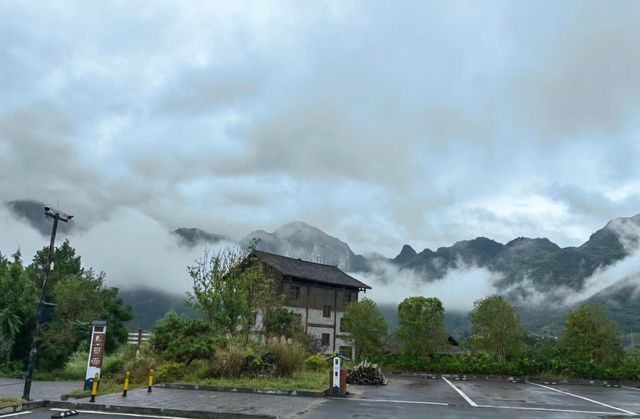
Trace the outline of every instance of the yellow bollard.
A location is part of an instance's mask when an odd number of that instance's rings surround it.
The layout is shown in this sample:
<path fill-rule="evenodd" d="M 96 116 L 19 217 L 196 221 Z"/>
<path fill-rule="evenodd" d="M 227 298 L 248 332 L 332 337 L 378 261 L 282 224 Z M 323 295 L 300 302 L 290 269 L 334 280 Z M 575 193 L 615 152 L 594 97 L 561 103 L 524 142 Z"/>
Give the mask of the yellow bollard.
<path fill-rule="evenodd" d="M 152 367 L 149 371 L 148 384 L 148 393 L 151 393 L 152 391 L 153 382 L 154 376 L 154 370 Z"/>
<path fill-rule="evenodd" d="M 98 385 L 100 377 L 99 378 L 99 373 L 96 373 L 92 384 L 91 395 L 90 402 L 95 402 L 96 392 L 97 394 Z"/>
<path fill-rule="evenodd" d="M 129 389 L 130 375 L 130 371 L 126 371 L 125 378 L 123 386 L 123 392 L 122 397 L 127 397 L 128 387 Z"/>

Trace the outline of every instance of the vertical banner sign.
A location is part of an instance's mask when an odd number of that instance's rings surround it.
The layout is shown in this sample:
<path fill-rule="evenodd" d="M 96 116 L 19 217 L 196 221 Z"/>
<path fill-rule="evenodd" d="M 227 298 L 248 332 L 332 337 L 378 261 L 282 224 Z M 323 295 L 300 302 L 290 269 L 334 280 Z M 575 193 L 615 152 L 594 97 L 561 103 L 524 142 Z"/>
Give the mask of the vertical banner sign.
<path fill-rule="evenodd" d="M 84 390 L 91 390 L 92 385 L 96 373 L 100 374 L 105 350 L 106 337 L 107 321 L 105 320 L 94 320 L 92 323 L 92 329 L 90 349 L 84 386 Z"/>

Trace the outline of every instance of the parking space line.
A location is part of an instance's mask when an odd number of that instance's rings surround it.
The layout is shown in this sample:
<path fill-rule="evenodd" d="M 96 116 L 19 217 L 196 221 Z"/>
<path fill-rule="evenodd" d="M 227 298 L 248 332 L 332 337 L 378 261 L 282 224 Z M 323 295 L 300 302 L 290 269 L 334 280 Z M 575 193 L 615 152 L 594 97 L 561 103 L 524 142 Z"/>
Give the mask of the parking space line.
<path fill-rule="evenodd" d="M 335 400 L 358 401 L 369 402 L 388 403 L 411 404 L 432 405 L 449 406 L 449 403 L 439 402 L 415 401 L 400 400 L 378 399 L 351 398 L 338 398 Z"/>
<path fill-rule="evenodd" d="M 171 416 L 164 416 L 144 414 L 123 413 L 119 412 L 109 412 L 89 410 L 83 410 L 71 409 L 80 413 L 85 413 L 107 415 L 121 416 L 140 417 L 152 418 L 165 419 L 188 419 L 190 418 Z M 65 411 L 70 409 L 56 408 L 52 408 L 48 410 L 55 411 Z"/>
<path fill-rule="evenodd" d="M 620 408 L 603 403 L 592 399 L 567 392 L 554 388 L 540 384 L 530 382 L 526 380 L 526 383 L 540 387 L 560 393 L 587 401 L 625 413 L 633 415 L 637 413 L 630 411 Z"/>
<path fill-rule="evenodd" d="M 621 387 L 627 389 L 631 389 L 636 391 L 640 391 L 640 388 L 635 387 L 631 387 L 622 385 Z"/>
<path fill-rule="evenodd" d="M 603 415 L 609 415 L 613 413 L 609 411 L 604 412 L 602 411 L 573 410 L 569 409 L 548 408 L 528 407 L 510 406 L 488 405 L 478 405 L 477 408 L 491 408 L 504 409 L 519 410 L 542 411 L 552 412 L 567 413 L 594 414 Z"/>
<path fill-rule="evenodd" d="M 5 415 L 0 414 L 0 418 L 10 417 L 15 416 L 23 415 L 32 413 L 32 411 L 24 411 L 20 412 L 13 413 L 7 414 L 3 414 Z"/>
<path fill-rule="evenodd" d="M 457 387 L 446 378 L 444 377 L 440 377 L 451 387 L 473 407 L 477 407 L 478 405 L 468 396 L 459 388 Z"/>

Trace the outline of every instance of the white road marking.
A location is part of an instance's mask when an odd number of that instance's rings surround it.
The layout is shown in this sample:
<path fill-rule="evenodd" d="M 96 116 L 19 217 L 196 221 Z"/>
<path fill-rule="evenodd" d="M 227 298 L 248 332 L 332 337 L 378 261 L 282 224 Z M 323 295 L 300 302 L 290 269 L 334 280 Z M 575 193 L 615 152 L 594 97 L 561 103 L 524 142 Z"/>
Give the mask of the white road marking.
<path fill-rule="evenodd" d="M 136 417 L 158 418 L 161 419 L 191 419 L 189 418 L 180 417 L 172 416 L 161 416 L 157 415 L 137 414 L 129 413 L 109 412 L 99 411 L 85 410 L 71 409 L 80 413 L 100 414 L 105 415 L 125 416 Z M 55 411 L 65 411 L 70 409 L 52 408 L 48 410 Z"/>
<path fill-rule="evenodd" d="M 446 378 L 444 377 L 440 377 L 450 386 L 462 397 L 473 407 L 477 407 L 478 405 L 468 396 L 460 389 L 457 387 Z"/>
<path fill-rule="evenodd" d="M 432 405 L 449 406 L 449 403 L 439 402 L 415 401 L 400 400 L 378 399 L 351 398 L 336 398 L 336 400 L 354 401 L 369 402 L 389 403 L 412 404 Z"/>
<path fill-rule="evenodd" d="M 613 413 L 609 411 L 606 412 L 600 411 L 573 410 L 569 409 L 544 408 L 530 407 L 506 406 L 486 405 L 478 405 L 477 408 L 490 408 L 505 409 L 520 410 L 543 411 L 553 412 L 572 413 L 597 414 L 600 415 L 609 415 Z"/>
<path fill-rule="evenodd" d="M 623 388 L 630 389 L 638 391 L 640 391 L 640 388 L 635 387 L 623 386 L 625 385 L 621 386 Z"/>
<path fill-rule="evenodd" d="M 21 411 L 23 412 L 19 412 L 7 414 L 4 415 L 0 414 L 1 419 L 2 418 L 16 416 L 28 414 L 32 413 L 32 411 Z"/>
<path fill-rule="evenodd" d="M 592 399 L 567 392 L 547 386 L 540 384 L 530 382 L 526 380 L 526 383 L 544 388 L 563 394 L 567 395 L 587 401 L 606 407 L 626 413 L 632 415 L 636 415 L 636 413 L 634 412 L 606 404 Z"/>

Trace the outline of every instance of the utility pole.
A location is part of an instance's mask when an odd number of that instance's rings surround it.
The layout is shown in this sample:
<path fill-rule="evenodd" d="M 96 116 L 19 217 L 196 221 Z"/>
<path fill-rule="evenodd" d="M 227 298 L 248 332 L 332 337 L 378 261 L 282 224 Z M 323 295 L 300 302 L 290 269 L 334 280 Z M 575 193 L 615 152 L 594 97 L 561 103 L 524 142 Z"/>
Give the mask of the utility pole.
<path fill-rule="evenodd" d="M 30 393 L 35 362 L 38 350 L 39 338 L 41 324 L 50 321 L 46 318 L 45 309 L 48 305 L 45 301 L 45 295 L 46 285 L 53 267 L 53 254 L 58 223 L 59 221 L 66 222 L 73 218 L 73 215 L 66 214 L 57 210 L 52 210 L 49 206 L 45 206 L 44 211 L 46 216 L 53 218 L 53 224 L 49 248 L 47 261 L 44 266 L 44 277 L 36 317 L 36 327 L 34 331 L 29 357 L 22 398 L 25 400 L 30 400 Z"/>

